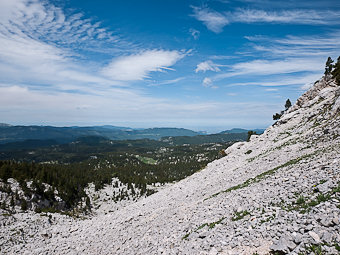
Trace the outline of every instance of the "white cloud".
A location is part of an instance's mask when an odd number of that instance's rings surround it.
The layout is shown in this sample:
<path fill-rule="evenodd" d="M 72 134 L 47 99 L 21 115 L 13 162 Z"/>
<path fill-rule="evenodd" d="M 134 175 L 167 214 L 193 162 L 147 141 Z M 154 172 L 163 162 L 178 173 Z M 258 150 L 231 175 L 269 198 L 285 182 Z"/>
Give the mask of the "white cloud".
<path fill-rule="evenodd" d="M 303 10 L 294 10 L 272 11 L 268 11 L 252 9 L 239 9 L 233 12 L 225 12 L 228 18 L 231 22 L 248 23 L 264 23 L 299 24 L 316 25 L 321 24 L 325 25 L 330 24 L 340 19 L 340 12 L 328 11 Z"/>
<path fill-rule="evenodd" d="M 102 74 L 114 80 L 123 81 L 132 81 L 141 80 L 149 77 L 150 72 L 160 72 L 168 69 L 185 55 L 177 51 L 153 50 L 149 50 L 133 55 L 121 57 L 115 59 L 107 66 L 102 70 Z"/>
<path fill-rule="evenodd" d="M 214 76 L 214 80 L 222 79 L 235 76 L 247 75 L 252 74 L 250 75 L 262 76 L 284 74 L 291 74 L 301 72 L 316 72 L 320 73 L 321 68 L 320 65 L 320 59 L 289 58 L 291 59 L 277 60 L 268 60 L 262 59 L 245 62 L 241 62 L 236 64 L 232 66 L 230 71 L 226 73 L 218 74 Z"/>
<path fill-rule="evenodd" d="M 216 33 L 220 33 L 227 24 L 234 23 L 268 23 L 291 24 L 318 25 L 333 25 L 340 21 L 340 12 L 327 10 L 312 10 L 306 9 L 274 11 L 268 11 L 257 9 L 243 9 L 239 8 L 234 11 L 218 12 L 205 7 L 193 7 L 194 14 L 192 16 L 206 25 L 208 29 Z"/>
<path fill-rule="evenodd" d="M 278 91 L 278 89 L 274 88 L 268 88 L 264 90 L 270 92 Z"/>
<path fill-rule="evenodd" d="M 51 4 L 37 0 L 13 0 L 9 1 L 0 1 L 0 8 L 1 11 L 0 20 L 1 25 L 0 30 L 2 33 L 8 36 L 15 34 L 21 37 L 27 37 L 47 43 L 52 42 L 60 46 L 75 44 L 79 46 L 86 44 L 91 44 L 92 47 L 99 44 L 104 41 L 109 42 L 117 42 L 119 36 L 114 36 L 112 33 L 101 27 L 99 22 L 94 22 L 89 19 L 84 18 L 81 13 L 77 13 L 67 16 L 64 13 L 61 8 L 59 8 Z M 99 36 L 101 40 L 98 41 Z"/>
<path fill-rule="evenodd" d="M 288 77 L 271 77 L 264 79 L 260 79 L 257 81 L 251 82 L 247 82 L 231 83 L 227 86 L 263 86 L 265 87 L 280 86 L 299 85 L 313 82 L 317 80 L 322 76 L 322 71 L 321 73 L 311 74 L 301 74 L 292 76 L 288 75 Z M 269 88 L 265 90 L 268 91 L 273 91 L 278 89 L 273 88 Z"/>
<path fill-rule="evenodd" d="M 218 87 L 214 85 L 212 79 L 208 77 L 205 77 L 203 80 L 202 84 L 204 87 L 211 88 L 218 88 Z"/>
<path fill-rule="evenodd" d="M 195 40 L 199 39 L 200 33 L 201 32 L 195 29 L 191 28 L 189 31 L 192 36 Z"/>
<path fill-rule="evenodd" d="M 145 120 L 152 116 L 151 121 L 173 113 L 173 117 L 184 108 L 186 118 L 196 110 L 207 107 L 207 104 L 194 104 L 176 103 L 150 96 L 141 90 L 131 87 L 126 81 L 146 78 L 151 72 L 167 70 L 188 53 L 184 53 L 177 51 L 153 50 L 143 51 L 139 54 L 134 54 L 137 48 L 131 47 L 130 51 L 121 50 L 124 41 L 113 35 L 99 24 L 85 18 L 80 14 L 65 15 L 62 9 L 58 8 L 46 1 L 32 0 L 18 0 L 0 1 L 0 119 L 14 123 L 22 122 L 29 123 L 47 121 L 51 123 L 81 122 L 122 120 Z M 83 53 L 83 49 L 103 52 L 116 48 L 116 55 L 129 54 L 131 55 L 114 59 L 110 65 L 106 66 L 107 77 L 101 72 L 103 67 L 99 61 Z M 127 47 L 132 45 L 127 43 Z"/>
<path fill-rule="evenodd" d="M 208 87 L 212 86 L 213 84 L 212 80 L 210 78 L 206 77 L 203 79 L 202 85 L 203 83 L 203 86 Z"/>
<path fill-rule="evenodd" d="M 196 73 L 200 72 L 201 70 L 201 72 L 212 71 L 217 72 L 222 71 L 219 68 L 220 65 L 214 63 L 210 60 L 206 61 L 205 61 L 198 64 L 196 69 L 195 70 Z"/>
<path fill-rule="evenodd" d="M 266 53 L 269 57 L 274 55 L 278 57 L 280 56 L 287 57 L 308 57 L 327 58 L 327 56 L 336 56 L 340 49 L 340 33 L 337 31 L 326 35 L 322 37 L 318 36 L 305 36 L 301 37 L 293 36 L 288 36 L 284 38 L 269 38 L 261 36 L 246 36 L 245 38 L 252 42 L 254 44 L 253 47 L 256 51 L 260 51 Z"/>
<path fill-rule="evenodd" d="M 221 33 L 223 29 L 229 22 L 226 16 L 218 12 L 214 11 L 211 10 L 207 8 L 193 7 L 192 7 L 194 12 L 193 17 L 195 17 L 197 20 L 202 21 L 207 28 L 215 33 Z"/>
<path fill-rule="evenodd" d="M 227 93 L 228 96 L 232 96 L 233 97 L 239 95 L 236 93 Z"/>
<path fill-rule="evenodd" d="M 231 77 L 245 77 L 251 75 L 254 79 L 251 81 L 229 83 L 229 86 L 278 86 L 299 85 L 304 90 L 312 83 L 323 75 L 325 62 L 328 56 L 337 57 L 340 50 L 340 34 L 338 30 L 332 33 L 321 36 L 304 36 L 300 37 L 294 36 L 287 36 L 283 38 L 273 38 L 262 36 L 249 36 L 245 37 L 253 44 L 248 45 L 246 55 L 255 57 L 260 55 L 263 58 L 237 63 L 228 67 L 228 72 L 221 73 L 211 77 L 212 82 Z"/>
<path fill-rule="evenodd" d="M 127 120 L 133 120 L 135 126 L 148 125 L 153 126 L 155 122 L 160 123 L 163 127 L 168 125 L 173 122 L 172 126 L 186 126 L 190 128 L 201 125 L 209 126 L 207 120 L 214 126 L 219 125 L 249 125 L 250 119 L 252 124 L 263 126 L 271 124 L 270 119 L 273 109 L 273 105 L 262 102 L 236 103 L 219 102 L 211 101 L 186 102 L 157 99 L 147 97 L 136 91 L 131 91 L 115 88 L 111 89 L 105 95 L 79 94 L 75 95 L 62 92 L 49 93 L 49 91 L 33 90 L 25 86 L 15 86 L 0 84 L 0 93 L 3 100 L 0 100 L 1 118 L 2 121 L 15 124 L 35 124 L 64 125 L 68 123 L 71 125 L 88 123 L 93 125 L 93 123 L 102 123 L 114 124 L 127 122 Z M 222 111 L 219 109 L 228 109 L 228 111 Z M 135 123 L 143 123 L 140 125 Z"/>
<path fill-rule="evenodd" d="M 73 83 L 73 85 L 86 87 L 98 83 L 104 86 L 121 85 L 97 74 L 96 67 L 89 63 L 85 66 L 80 62 L 84 60 L 85 55 L 79 55 L 76 50 L 83 47 L 100 47 L 104 43 L 108 44 L 114 42 L 120 45 L 112 34 L 105 29 L 100 27 L 99 22 L 95 23 L 88 19 L 83 18 L 81 14 L 77 13 L 66 17 L 61 9 L 49 3 L 36 0 L 12 0 L 10 1 L 0 1 L 0 73 L 1 81 L 5 82 L 33 84 L 52 87 L 63 83 Z"/>
<path fill-rule="evenodd" d="M 161 82 L 155 82 L 152 84 L 147 85 L 149 86 L 158 86 L 162 85 L 175 84 L 187 78 L 185 77 L 180 77 L 178 78 L 169 80 L 165 80 Z"/>

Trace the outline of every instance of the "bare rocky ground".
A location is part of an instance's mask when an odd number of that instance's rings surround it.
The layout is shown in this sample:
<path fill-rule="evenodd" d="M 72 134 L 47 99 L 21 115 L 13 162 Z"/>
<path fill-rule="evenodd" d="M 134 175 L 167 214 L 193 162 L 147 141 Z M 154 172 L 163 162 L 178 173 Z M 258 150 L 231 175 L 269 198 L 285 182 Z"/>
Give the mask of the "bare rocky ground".
<path fill-rule="evenodd" d="M 0 253 L 6 254 L 249 254 L 339 254 L 340 234 L 340 104 L 340 87 L 332 80 L 321 79 L 293 105 L 276 124 L 270 127 L 261 136 L 252 136 L 250 142 L 237 143 L 227 149 L 225 157 L 211 163 L 203 170 L 150 196 L 110 210 L 104 204 L 103 210 L 86 219 L 74 219 L 68 216 L 57 214 L 44 216 L 34 213 L 19 213 L 9 216 L 0 214 Z M 106 204 L 110 201 L 99 200 Z"/>

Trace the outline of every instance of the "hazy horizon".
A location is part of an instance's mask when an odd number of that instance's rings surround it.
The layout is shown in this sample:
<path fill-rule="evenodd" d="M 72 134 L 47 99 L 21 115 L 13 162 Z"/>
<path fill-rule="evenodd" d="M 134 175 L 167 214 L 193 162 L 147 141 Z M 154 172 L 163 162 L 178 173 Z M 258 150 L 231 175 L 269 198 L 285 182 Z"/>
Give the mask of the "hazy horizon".
<path fill-rule="evenodd" d="M 265 129 L 268 127 L 246 127 L 232 126 L 228 127 L 220 126 L 183 126 L 167 125 L 163 125 L 160 123 L 156 125 L 150 125 L 135 123 L 117 123 L 119 124 L 111 123 L 92 123 L 64 124 L 66 125 L 55 123 L 56 124 L 50 123 L 8 123 L 0 122 L 0 124 L 8 124 L 12 126 L 42 126 L 65 127 L 83 127 L 106 126 L 106 125 L 111 126 L 122 127 L 136 129 L 160 128 L 182 128 L 192 130 L 197 132 L 202 131 L 202 132 L 215 133 L 233 129 L 243 129 L 250 130 L 261 129 Z"/>

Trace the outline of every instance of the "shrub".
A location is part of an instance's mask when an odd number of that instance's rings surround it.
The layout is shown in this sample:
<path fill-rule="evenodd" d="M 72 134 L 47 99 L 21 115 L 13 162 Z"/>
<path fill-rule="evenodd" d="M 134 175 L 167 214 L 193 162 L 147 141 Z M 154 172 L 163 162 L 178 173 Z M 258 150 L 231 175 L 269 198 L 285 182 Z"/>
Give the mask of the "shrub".
<path fill-rule="evenodd" d="M 21 210 L 26 211 L 28 209 L 27 205 L 27 201 L 24 199 L 22 199 L 21 202 Z"/>
<path fill-rule="evenodd" d="M 252 131 L 248 131 L 248 135 L 247 142 L 251 141 L 250 140 L 250 138 L 252 135 L 256 135 L 256 132 Z"/>

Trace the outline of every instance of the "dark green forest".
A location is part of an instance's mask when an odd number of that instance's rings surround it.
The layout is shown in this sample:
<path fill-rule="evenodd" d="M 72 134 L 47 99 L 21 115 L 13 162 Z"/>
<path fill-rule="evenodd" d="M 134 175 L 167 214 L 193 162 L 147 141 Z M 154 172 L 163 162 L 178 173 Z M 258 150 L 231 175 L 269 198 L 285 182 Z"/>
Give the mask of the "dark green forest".
<path fill-rule="evenodd" d="M 156 183 L 162 184 L 180 180 L 203 168 L 210 162 L 223 156 L 223 150 L 229 146 L 236 140 L 243 140 L 244 134 L 223 134 L 205 138 L 200 137 L 196 140 L 190 137 L 181 137 L 174 139 L 165 138 L 160 141 L 146 139 L 134 140 L 112 141 L 103 137 L 93 136 L 81 137 L 71 143 L 59 145 L 44 145 L 40 147 L 20 146 L 20 142 L 0 148 L 0 177 L 4 183 L 1 187 L 1 191 L 16 197 L 6 183 L 10 177 L 18 181 L 27 198 L 31 198 L 34 193 L 40 200 L 44 199 L 50 202 L 44 209 L 55 211 L 65 211 L 72 210 L 81 201 L 87 200 L 85 190 L 89 183 L 94 183 L 96 191 L 106 184 L 110 184 L 115 176 L 131 190 L 138 189 L 140 196 L 153 194 L 154 190 L 147 187 Z M 27 207 L 23 198 L 17 198 L 16 204 L 21 203 L 22 209 Z M 121 193 L 113 200 L 118 201 L 126 197 L 127 193 Z M 62 205 L 55 198 L 56 192 L 63 201 Z M 27 187 L 27 181 L 33 181 L 31 186 Z M 90 209 L 91 205 L 86 202 L 86 209 Z M 6 209 L 6 204 L 1 206 Z"/>

